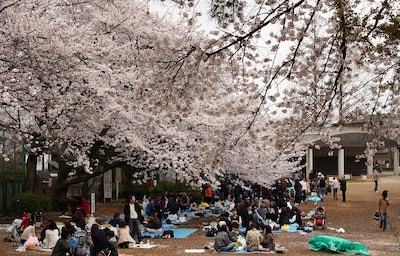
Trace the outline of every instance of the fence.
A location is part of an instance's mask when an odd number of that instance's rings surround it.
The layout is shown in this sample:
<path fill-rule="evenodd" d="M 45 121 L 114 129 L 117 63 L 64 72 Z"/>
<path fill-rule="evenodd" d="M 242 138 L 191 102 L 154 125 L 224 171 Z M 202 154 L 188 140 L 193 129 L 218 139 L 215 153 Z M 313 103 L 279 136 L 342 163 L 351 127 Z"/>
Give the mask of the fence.
<path fill-rule="evenodd" d="M 8 211 L 12 210 L 12 197 L 16 194 L 21 193 L 23 188 L 24 183 L 25 169 L 25 153 L 23 143 L 17 142 L 10 139 L 6 137 L 6 132 L 3 128 L 1 139 L 1 150 L 2 154 L 0 157 L 0 194 L 1 216 L 5 216 Z"/>

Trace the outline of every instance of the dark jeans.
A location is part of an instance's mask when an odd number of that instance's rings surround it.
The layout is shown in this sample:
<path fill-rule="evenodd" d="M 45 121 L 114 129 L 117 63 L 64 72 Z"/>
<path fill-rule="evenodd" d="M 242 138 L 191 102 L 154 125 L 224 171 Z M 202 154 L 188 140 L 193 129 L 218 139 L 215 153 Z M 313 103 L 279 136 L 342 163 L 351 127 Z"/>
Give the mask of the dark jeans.
<path fill-rule="evenodd" d="M 346 200 L 346 191 L 344 190 L 342 190 L 342 201 L 345 202 Z"/>
<path fill-rule="evenodd" d="M 378 190 L 378 180 L 373 181 L 375 182 L 375 185 L 374 192 L 377 192 Z"/>
<path fill-rule="evenodd" d="M 387 225 L 387 217 L 386 213 L 380 213 L 380 228 L 381 228 L 384 230 L 382 231 L 386 231 Z"/>
<path fill-rule="evenodd" d="M 130 234 L 133 239 L 135 239 L 135 237 L 137 237 L 139 244 L 142 240 L 140 229 L 140 221 L 137 217 L 137 219 L 129 219 L 129 222 Z"/>

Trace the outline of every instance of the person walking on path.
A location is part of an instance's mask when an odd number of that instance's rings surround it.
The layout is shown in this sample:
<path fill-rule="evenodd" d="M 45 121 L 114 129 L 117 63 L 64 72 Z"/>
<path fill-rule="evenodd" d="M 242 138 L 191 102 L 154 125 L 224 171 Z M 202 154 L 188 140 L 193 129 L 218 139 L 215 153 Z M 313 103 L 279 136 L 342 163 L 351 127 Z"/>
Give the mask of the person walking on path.
<path fill-rule="evenodd" d="M 337 179 L 335 178 L 337 177 L 333 177 L 332 184 L 333 194 L 333 198 L 334 200 L 338 200 L 337 194 L 338 194 L 339 183 Z"/>
<path fill-rule="evenodd" d="M 379 198 L 378 205 L 378 211 L 380 215 L 380 229 L 381 227 L 383 231 L 386 231 L 387 225 L 387 209 L 390 204 L 389 205 L 388 195 L 388 191 L 386 190 L 385 189 L 382 193 L 381 197 Z"/>
<path fill-rule="evenodd" d="M 381 182 L 379 175 L 379 173 L 377 169 L 374 169 L 372 176 L 372 180 L 375 184 L 374 191 L 376 193 L 378 193 L 378 182 Z"/>
<path fill-rule="evenodd" d="M 346 202 L 346 193 L 347 187 L 346 180 L 344 176 L 342 176 L 340 180 L 340 189 L 342 192 L 342 202 Z"/>

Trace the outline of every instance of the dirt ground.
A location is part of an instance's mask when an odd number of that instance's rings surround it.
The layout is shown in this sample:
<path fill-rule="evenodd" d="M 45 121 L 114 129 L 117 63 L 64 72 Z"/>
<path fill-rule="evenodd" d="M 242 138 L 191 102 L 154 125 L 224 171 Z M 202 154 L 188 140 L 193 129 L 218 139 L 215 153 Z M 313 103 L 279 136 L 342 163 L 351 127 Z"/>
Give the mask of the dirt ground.
<path fill-rule="evenodd" d="M 382 177 L 379 186 L 379 191 L 385 190 L 389 190 L 389 199 L 391 204 L 388 213 L 388 229 L 385 233 L 379 229 L 379 223 L 373 219 L 373 214 L 376 209 L 378 199 L 381 193 L 373 193 L 374 184 L 371 182 L 359 183 L 348 183 L 347 198 L 347 202 L 338 201 L 333 200 L 332 195 L 327 195 L 326 199 L 323 203 L 326 209 L 327 214 L 326 223 L 327 229 L 324 230 L 320 229 L 305 234 L 297 233 L 273 233 L 275 242 L 287 248 L 286 255 L 330 255 L 327 253 L 313 252 L 308 246 L 308 241 L 312 236 L 325 235 L 340 237 L 355 242 L 359 242 L 366 245 L 371 255 L 400 255 L 400 203 L 400 177 L 389 175 Z M 185 249 L 202 249 L 209 244 L 213 242 L 213 239 L 206 237 L 202 230 L 202 222 L 212 222 L 214 218 L 197 218 L 189 221 L 181 227 L 195 227 L 200 229 L 185 239 L 176 238 L 168 239 L 155 238 L 151 239 L 151 243 L 158 246 L 148 249 L 120 249 L 119 253 L 126 256 L 131 255 L 139 256 L 144 255 L 210 255 L 215 253 L 211 251 L 207 251 L 204 253 L 185 253 Z M 113 213 L 117 211 L 122 212 L 123 208 L 123 204 L 109 204 L 97 204 L 95 215 L 99 221 L 111 218 Z M 16 247 L 11 243 L 0 242 L 0 255 L 18 255 L 41 256 L 50 255 L 50 252 L 42 252 L 31 250 L 24 252 L 15 252 Z M 313 202 L 309 202 L 300 205 L 299 207 L 303 212 L 307 213 L 316 206 Z M 338 229 L 343 228 L 346 233 L 339 233 L 328 228 Z M 0 237 L 6 237 L 4 230 L 0 230 Z M 341 199 L 341 194 L 339 191 L 339 199 Z"/>

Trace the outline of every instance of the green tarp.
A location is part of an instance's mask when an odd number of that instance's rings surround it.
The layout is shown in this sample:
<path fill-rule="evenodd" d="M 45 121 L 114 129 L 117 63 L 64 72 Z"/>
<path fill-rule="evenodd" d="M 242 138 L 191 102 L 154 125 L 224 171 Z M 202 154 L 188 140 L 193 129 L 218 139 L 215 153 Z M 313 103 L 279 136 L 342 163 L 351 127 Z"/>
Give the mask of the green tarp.
<path fill-rule="evenodd" d="M 318 251 L 333 252 L 342 254 L 365 255 L 369 255 L 369 252 L 365 245 L 357 242 L 352 242 L 348 240 L 337 237 L 329 236 L 314 236 L 309 240 L 308 244 L 310 248 L 314 251 Z"/>

